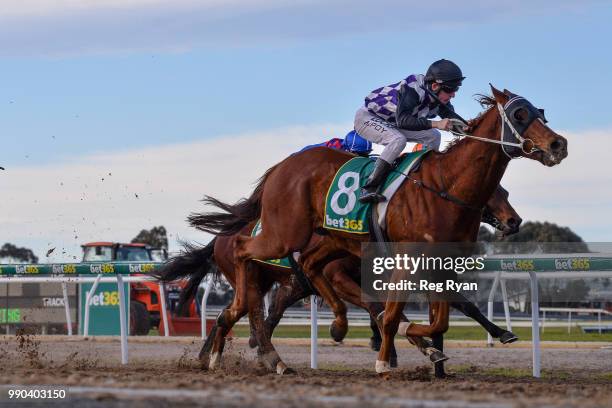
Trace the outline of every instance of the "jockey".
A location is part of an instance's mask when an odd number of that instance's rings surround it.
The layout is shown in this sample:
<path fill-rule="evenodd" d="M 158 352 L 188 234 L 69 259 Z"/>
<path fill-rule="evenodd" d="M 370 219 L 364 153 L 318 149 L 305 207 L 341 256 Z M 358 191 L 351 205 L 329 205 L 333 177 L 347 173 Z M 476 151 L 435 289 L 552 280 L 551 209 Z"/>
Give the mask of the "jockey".
<path fill-rule="evenodd" d="M 448 130 L 451 126 L 449 118 L 455 110 L 450 102 L 461 85 L 464 78 L 459 67 L 449 60 L 442 59 L 432 63 L 425 75 L 411 75 L 397 83 L 374 90 L 365 99 L 365 105 L 358 110 L 355 117 L 354 128 L 362 137 L 372 142 L 386 146 L 377 160 L 373 172 L 362 189 L 359 201 L 364 202 L 375 202 L 384 201 L 385 197 L 378 191 L 391 169 L 394 161 L 404 149 L 408 141 L 420 143 L 431 149 L 439 150 L 441 135 L 438 130 Z M 438 116 L 443 120 L 429 120 Z"/>

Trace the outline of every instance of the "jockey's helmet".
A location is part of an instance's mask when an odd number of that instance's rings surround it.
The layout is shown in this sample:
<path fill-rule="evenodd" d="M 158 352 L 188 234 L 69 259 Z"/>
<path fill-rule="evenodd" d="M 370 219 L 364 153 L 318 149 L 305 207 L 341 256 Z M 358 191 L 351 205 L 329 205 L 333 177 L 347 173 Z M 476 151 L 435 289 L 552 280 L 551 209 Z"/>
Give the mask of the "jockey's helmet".
<path fill-rule="evenodd" d="M 431 64 L 426 73 L 425 80 L 429 85 L 434 82 L 447 87 L 457 89 L 462 84 L 462 80 L 465 79 L 460 68 L 456 64 L 449 60 L 441 59 Z"/>

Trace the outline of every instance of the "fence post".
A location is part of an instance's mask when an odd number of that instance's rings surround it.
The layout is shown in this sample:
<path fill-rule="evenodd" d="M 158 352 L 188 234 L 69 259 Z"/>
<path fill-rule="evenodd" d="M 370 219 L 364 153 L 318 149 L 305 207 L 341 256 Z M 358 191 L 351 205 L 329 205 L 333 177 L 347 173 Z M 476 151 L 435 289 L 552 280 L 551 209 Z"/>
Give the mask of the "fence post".
<path fill-rule="evenodd" d="M 118 273 L 116 276 L 118 288 L 119 298 L 120 327 L 121 343 L 121 364 L 128 364 L 128 348 L 127 339 L 128 331 L 126 315 L 126 302 L 125 293 L 122 274 Z"/>
<path fill-rule="evenodd" d="M 95 281 L 90 289 L 86 294 L 86 299 L 84 315 L 84 320 L 83 337 L 87 337 L 89 333 L 89 319 L 90 307 L 91 297 L 96 291 L 100 280 L 103 274 L 98 274 Z"/>
<path fill-rule="evenodd" d="M 318 336 L 317 308 L 317 297 L 313 294 L 310 298 L 311 325 L 311 369 L 318 369 L 318 342 L 317 344 Z"/>
<path fill-rule="evenodd" d="M 202 340 L 205 340 L 207 336 L 207 330 L 206 326 L 207 322 L 206 316 L 207 300 L 209 296 L 212 286 L 213 282 L 212 279 L 207 282 L 201 303 L 201 334 Z"/>
<path fill-rule="evenodd" d="M 601 317 L 601 311 L 598 311 L 598 329 L 599 327 L 598 331 L 600 335 L 602 334 Z"/>
<path fill-rule="evenodd" d="M 493 322 L 493 303 L 496 290 L 500 279 L 501 271 L 496 273 L 496 275 L 491 288 L 488 299 L 487 308 L 487 314 L 489 321 Z M 488 332 L 487 337 L 487 345 L 493 348 L 493 340 L 492 336 Z"/>
<path fill-rule="evenodd" d="M 66 318 L 68 335 L 71 336 L 73 335 L 72 327 L 72 323 L 70 313 L 70 309 L 69 300 L 67 292 L 67 286 L 66 282 L 62 282 L 62 289 L 65 307 Z"/>
<path fill-rule="evenodd" d="M 534 271 L 529 271 L 531 287 L 532 318 L 532 344 L 533 376 L 539 378 L 540 376 L 540 367 L 541 363 L 540 346 L 539 319 L 539 299 L 537 275 Z"/>
<path fill-rule="evenodd" d="M 502 295 L 504 310 L 505 317 L 507 329 L 508 331 L 512 331 L 511 319 L 509 309 L 509 303 L 507 294 L 506 283 L 505 279 L 500 279 L 500 283 L 502 292 Z"/>
<path fill-rule="evenodd" d="M 167 310 L 165 296 L 165 290 L 164 283 L 160 281 L 159 285 L 160 295 L 160 303 L 161 311 L 164 327 L 164 336 L 167 337 L 169 336 L 169 327 L 168 323 Z"/>

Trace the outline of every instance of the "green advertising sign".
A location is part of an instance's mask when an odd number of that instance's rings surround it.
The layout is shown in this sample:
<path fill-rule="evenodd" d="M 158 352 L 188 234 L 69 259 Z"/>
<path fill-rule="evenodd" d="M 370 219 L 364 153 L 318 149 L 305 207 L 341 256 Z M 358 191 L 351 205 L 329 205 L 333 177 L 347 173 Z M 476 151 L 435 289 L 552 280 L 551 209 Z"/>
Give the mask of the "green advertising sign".
<path fill-rule="evenodd" d="M 162 263 L 156 262 L 139 263 L 137 262 L 97 262 L 93 263 L 77 263 L 55 264 L 0 264 L 0 276 L 40 276 L 44 275 L 61 276 L 96 275 L 100 274 L 112 276 L 118 274 L 126 275 L 133 274 L 145 274 L 153 272 Z"/>
<path fill-rule="evenodd" d="M 119 298 L 118 287 L 116 283 L 99 283 L 95 293 L 90 299 L 89 320 L 89 335 L 120 335 Z M 81 323 L 79 326 L 79 332 L 82 336 L 84 328 L 85 309 L 87 292 L 92 289 L 93 283 L 84 283 L 80 285 L 79 298 L 79 320 Z M 126 297 L 126 317 L 129 330 L 129 309 L 130 295 L 129 283 L 123 283 Z"/>
<path fill-rule="evenodd" d="M 0 309 L 0 323 L 17 323 L 21 322 L 21 309 L 9 308 L 10 309 L 3 308 L 5 309 Z"/>
<path fill-rule="evenodd" d="M 484 270 L 489 271 L 507 271 L 511 272 L 518 271 L 533 271 L 537 272 L 558 271 L 607 271 L 612 270 L 612 258 L 608 257 L 597 257 L 575 256 L 570 255 L 568 256 L 560 256 L 541 258 L 534 256 L 517 257 L 513 258 L 492 258 L 484 260 Z"/>

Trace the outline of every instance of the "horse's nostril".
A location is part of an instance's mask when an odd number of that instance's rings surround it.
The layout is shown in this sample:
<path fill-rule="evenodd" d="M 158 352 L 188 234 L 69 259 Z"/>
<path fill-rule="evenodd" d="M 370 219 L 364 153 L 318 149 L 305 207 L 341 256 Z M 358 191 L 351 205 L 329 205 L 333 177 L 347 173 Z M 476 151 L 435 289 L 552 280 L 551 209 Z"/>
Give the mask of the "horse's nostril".
<path fill-rule="evenodd" d="M 550 147 L 551 151 L 556 152 L 562 149 L 563 147 L 563 143 L 559 140 L 554 140 L 550 145 Z"/>
<path fill-rule="evenodd" d="M 511 229 L 518 228 L 522 221 L 521 219 L 510 218 L 507 220 L 507 224 Z"/>

